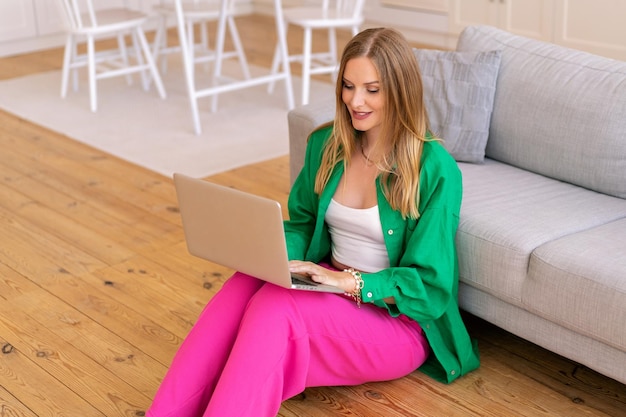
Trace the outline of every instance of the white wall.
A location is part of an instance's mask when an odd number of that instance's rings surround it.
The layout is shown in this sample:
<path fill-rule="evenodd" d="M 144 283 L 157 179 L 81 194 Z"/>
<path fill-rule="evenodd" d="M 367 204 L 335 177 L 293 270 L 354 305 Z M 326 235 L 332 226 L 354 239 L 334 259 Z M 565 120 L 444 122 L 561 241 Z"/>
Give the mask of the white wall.
<path fill-rule="evenodd" d="M 365 26 L 369 27 L 376 26 L 386 26 L 393 27 L 399 30 L 411 41 L 435 46 L 443 48 L 454 48 L 456 44 L 456 37 L 449 34 L 449 28 L 448 17 L 446 13 L 437 12 L 424 9 L 396 7 L 383 4 L 380 0 L 366 0 L 365 16 L 366 20 Z"/>
<path fill-rule="evenodd" d="M 416 42 L 444 48 L 454 48 L 456 44 L 456 37 L 450 34 L 448 28 L 448 19 L 445 13 L 409 8 L 396 7 L 385 5 L 379 0 L 366 0 L 365 12 L 365 23 L 363 28 L 381 26 L 393 27 L 399 30 L 410 40 Z M 274 0 L 252 0 L 256 13 L 272 14 L 274 9 Z M 283 7 L 297 6 L 307 3 L 307 0 L 282 0 Z M 315 0 L 308 0 L 308 3 L 315 2 Z"/>

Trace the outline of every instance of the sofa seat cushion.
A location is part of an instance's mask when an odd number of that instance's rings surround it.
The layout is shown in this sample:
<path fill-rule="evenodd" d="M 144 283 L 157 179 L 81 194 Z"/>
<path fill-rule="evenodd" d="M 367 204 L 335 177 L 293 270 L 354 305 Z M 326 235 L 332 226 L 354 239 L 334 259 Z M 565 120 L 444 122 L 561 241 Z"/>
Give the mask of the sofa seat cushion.
<path fill-rule="evenodd" d="M 526 280 L 531 255 L 536 248 L 569 235 L 587 230 L 626 217 L 626 200 L 595 192 L 510 166 L 487 158 L 484 164 L 459 163 L 463 176 L 464 193 L 457 242 L 460 277 L 461 281 L 518 306 L 522 304 L 522 290 Z"/>
<path fill-rule="evenodd" d="M 626 219 L 622 219 L 610 223 L 563 237 L 547 243 L 537 248 L 531 256 L 528 277 L 523 287 L 522 302 L 525 308 L 551 321 L 617 348 L 626 351 L 626 274 Z"/>

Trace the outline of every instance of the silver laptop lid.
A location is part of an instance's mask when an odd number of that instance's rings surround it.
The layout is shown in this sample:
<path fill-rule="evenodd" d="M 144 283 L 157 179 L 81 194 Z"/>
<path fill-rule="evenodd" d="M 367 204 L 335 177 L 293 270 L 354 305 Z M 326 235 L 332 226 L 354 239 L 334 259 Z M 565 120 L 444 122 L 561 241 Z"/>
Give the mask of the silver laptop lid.
<path fill-rule="evenodd" d="M 179 174 L 173 174 L 187 246 L 190 254 L 287 288 L 291 287 L 291 278 L 289 270 L 281 207 L 278 202 L 238 190 Z"/>

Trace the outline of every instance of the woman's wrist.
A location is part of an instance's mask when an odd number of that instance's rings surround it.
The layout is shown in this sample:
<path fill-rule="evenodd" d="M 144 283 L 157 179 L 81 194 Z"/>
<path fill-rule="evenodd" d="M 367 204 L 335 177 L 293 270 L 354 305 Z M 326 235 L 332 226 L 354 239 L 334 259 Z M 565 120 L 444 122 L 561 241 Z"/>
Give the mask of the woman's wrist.
<path fill-rule="evenodd" d="M 344 282 L 346 283 L 342 286 L 347 294 L 353 294 L 356 290 L 356 282 L 354 276 L 349 270 L 350 269 L 344 269 L 343 271 L 345 278 Z"/>
<path fill-rule="evenodd" d="M 363 288 L 364 284 L 360 271 L 356 270 L 353 268 L 346 268 L 343 272 L 349 273 L 352 278 L 354 283 L 353 290 L 348 293 L 355 301 L 360 309 L 361 300 L 362 302 L 361 292 Z"/>

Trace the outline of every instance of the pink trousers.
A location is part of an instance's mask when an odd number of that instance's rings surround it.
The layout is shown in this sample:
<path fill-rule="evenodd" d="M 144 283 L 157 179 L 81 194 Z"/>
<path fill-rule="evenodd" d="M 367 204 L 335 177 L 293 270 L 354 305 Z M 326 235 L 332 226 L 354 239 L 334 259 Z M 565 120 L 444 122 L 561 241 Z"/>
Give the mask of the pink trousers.
<path fill-rule="evenodd" d="M 367 382 L 395 379 L 409 374 L 424 362 L 429 352 L 428 344 L 418 323 L 403 316 L 394 319 L 383 309 L 367 303 L 358 308 L 352 300 L 341 295 L 285 289 L 236 272 L 209 302 L 177 353 L 147 413 L 147 417 L 276 416 L 283 401 L 313 386 L 355 385 Z"/>

